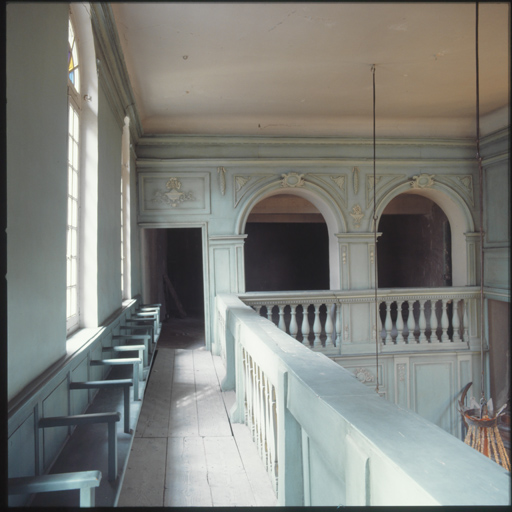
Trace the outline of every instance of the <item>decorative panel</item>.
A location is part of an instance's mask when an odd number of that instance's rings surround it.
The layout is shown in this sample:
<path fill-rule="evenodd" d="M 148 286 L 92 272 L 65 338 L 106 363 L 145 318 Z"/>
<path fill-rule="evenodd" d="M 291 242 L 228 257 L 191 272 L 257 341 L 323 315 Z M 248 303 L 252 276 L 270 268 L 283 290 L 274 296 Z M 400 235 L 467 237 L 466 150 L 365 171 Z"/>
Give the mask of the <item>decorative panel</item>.
<path fill-rule="evenodd" d="M 71 398 L 70 402 L 71 404 L 71 414 L 74 415 L 84 413 L 89 403 L 89 390 L 70 390 Z M 71 373 L 71 382 L 82 382 L 88 380 L 88 361 L 86 357 Z"/>
<path fill-rule="evenodd" d="M 215 289 L 211 291 L 215 294 L 225 292 L 231 292 L 231 281 L 230 248 L 223 247 L 221 248 L 214 248 L 212 252 L 214 271 L 213 275 L 214 277 L 214 283 Z"/>
<path fill-rule="evenodd" d="M 394 369 L 395 391 L 395 403 L 400 406 L 406 408 L 410 407 L 409 373 L 409 357 L 396 357 L 394 360 Z"/>
<path fill-rule="evenodd" d="M 494 166 L 490 169 L 486 169 L 484 191 L 485 195 L 484 202 L 486 209 L 484 221 L 486 234 L 486 243 L 490 244 L 497 243 L 509 245 L 510 194 L 508 174 L 508 166 L 504 165 Z"/>
<path fill-rule="evenodd" d="M 32 476 L 36 474 L 35 459 L 35 441 L 34 414 L 32 413 L 27 418 L 15 431 L 9 438 L 8 443 L 8 474 L 10 478 L 28 476 Z M 26 500 L 25 496 L 9 496 L 9 507 L 26 506 Z"/>
<path fill-rule="evenodd" d="M 210 174 L 186 171 L 182 173 L 139 173 L 139 211 L 140 215 L 156 214 L 160 215 L 177 214 L 210 214 Z"/>
<path fill-rule="evenodd" d="M 452 394 L 453 384 L 453 362 L 439 362 L 423 363 L 413 362 L 414 398 L 414 410 L 420 415 L 439 426 L 448 432 L 452 433 L 453 417 L 453 398 Z"/>
<path fill-rule="evenodd" d="M 68 407 L 68 378 L 64 379 L 42 403 L 42 417 L 64 416 L 69 414 Z M 52 427 L 43 429 L 43 457 L 44 469 L 46 470 L 58 454 L 63 442 L 67 436 L 68 432 L 68 427 Z"/>
<path fill-rule="evenodd" d="M 486 249 L 485 254 L 485 259 L 484 276 L 485 286 L 491 287 L 508 289 L 510 285 L 510 268 L 509 249 Z"/>

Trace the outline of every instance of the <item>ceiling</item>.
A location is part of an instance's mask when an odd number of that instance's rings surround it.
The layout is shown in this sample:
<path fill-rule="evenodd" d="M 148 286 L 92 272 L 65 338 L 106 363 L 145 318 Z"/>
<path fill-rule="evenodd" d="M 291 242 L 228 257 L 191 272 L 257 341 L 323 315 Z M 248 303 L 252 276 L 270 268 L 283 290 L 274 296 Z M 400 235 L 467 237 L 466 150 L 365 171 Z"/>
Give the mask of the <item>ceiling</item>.
<path fill-rule="evenodd" d="M 475 3 L 261 3 L 132 2 L 111 4 L 144 134 L 196 134 L 282 136 L 372 136 L 372 65 L 375 64 L 377 136 L 472 136 L 475 132 Z M 510 68 L 509 41 L 509 2 L 479 4 L 480 107 L 482 117 L 508 106 Z"/>

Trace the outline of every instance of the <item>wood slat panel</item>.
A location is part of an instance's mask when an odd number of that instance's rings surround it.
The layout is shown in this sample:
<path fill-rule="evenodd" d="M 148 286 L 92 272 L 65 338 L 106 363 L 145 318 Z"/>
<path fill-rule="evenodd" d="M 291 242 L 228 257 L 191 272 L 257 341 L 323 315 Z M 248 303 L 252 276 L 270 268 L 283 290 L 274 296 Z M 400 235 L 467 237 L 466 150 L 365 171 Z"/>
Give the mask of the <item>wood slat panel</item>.
<path fill-rule="evenodd" d="M 194 359 L 192 350 L 177 349 L 175 353 L 175 361 L 171 400 L 171 404 L 169 410 L 169 422 L 168 437 L 186 437 L 199 435 L 199 427 L 197 415 L 196 394 L 196 390 L 194 374 Z"/>
<path fill-rule="evenodd" d="M 204 436 L 232 436 L 230 425 L 221 395 L 220 387 L 213 364 L 211 353 L 199 349 L 194 351 L 194 366 L 197 400 L 197 407 L 199 427 L 199 435 Z"/>
<path fill-rule="evenodd" d="M 169 423 L 169 411 L 171 404 L 171 398 L 175 352 L 174 350 L 159 350 L 152 369 L 139 419 L 135 436 L 138 437 L 165 437 L 168 435 Z"/>
<path fill-rule="evenodd" d="M 118 502 L 118 506 L 123 507 L 144 507 L 163 506 L 164 500 L 164 490 L 167 448 L 167 438 L 153 438 L 142 438 L 133 443 L 120 497 Z"/>
<path fill-rule="evenodd" d="M 168 462 L 165 483 L 164 506 L 181 507 L 195 506 L 200 507 L 212 507 L 212 502 L 203 441 L 202 437 L 191 437 L 181 438 L 173 437 L 168 439 L 167 458 Z"/>
<path fill-rule="evenodd" d="M 213 506 L 255 506 L 256 502 L 237 448 L 235 441 L 233 437 L 206 437 L 204 441 L 208 473 L 208 479 L 211 491 Z"/>

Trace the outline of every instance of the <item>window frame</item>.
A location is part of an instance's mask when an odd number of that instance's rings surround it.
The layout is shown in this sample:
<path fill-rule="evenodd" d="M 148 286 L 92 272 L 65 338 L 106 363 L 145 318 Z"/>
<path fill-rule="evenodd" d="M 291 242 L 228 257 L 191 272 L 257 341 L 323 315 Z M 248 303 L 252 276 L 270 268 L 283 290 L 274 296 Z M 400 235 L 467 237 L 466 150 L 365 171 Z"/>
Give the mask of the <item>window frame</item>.
<path fill-rule="evenodd" d="M 81 115 L 79 42 L 75 24 L 71 12 L 68 19 L 68 51 L 72 53 L 76 80 L 74 85 L 69 76 L 69 61 L 68 65 L 68 136 L 67 141 L 68 151 L 67 174 L 67 211 L 66 234 L 66 331 L 68 335 L 77 330 L 80 325 L 80 289 L 81 285 L 80 272 L 80 251 L 81 181 L 80 163 L 81 155 Z M 76 306 L 70 315 L 70 307 L 74 302 Z M 73 36 L 73 45 L 69 44 L 71 32 Z M 75 232 L 74 241 L 70 230 Z M 75 206 L 74 212 L 71 205 Z"/>

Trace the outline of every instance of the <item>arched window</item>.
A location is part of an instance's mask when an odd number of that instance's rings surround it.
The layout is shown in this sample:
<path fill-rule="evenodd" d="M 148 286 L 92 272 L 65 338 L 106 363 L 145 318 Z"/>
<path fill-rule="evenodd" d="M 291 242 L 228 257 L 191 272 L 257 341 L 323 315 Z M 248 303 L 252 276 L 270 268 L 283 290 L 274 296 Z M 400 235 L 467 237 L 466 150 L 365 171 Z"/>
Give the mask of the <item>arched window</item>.
<path fill-rule="evenodd" d="M 77 328 L 79 324 L 79 249 L 80 185 L 80 95 L 80 74 L 78 50 L 73 23 L 70 17 L 68 33 L 68 196 L 67 219 L 67 275 L 66 304 L 67 332 L 69 333 Z"/>

